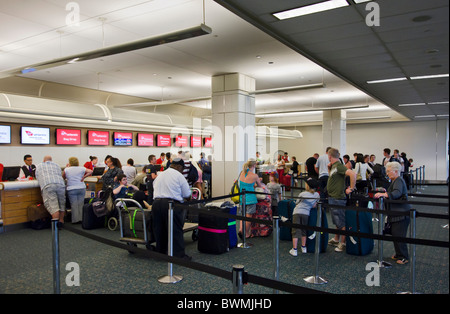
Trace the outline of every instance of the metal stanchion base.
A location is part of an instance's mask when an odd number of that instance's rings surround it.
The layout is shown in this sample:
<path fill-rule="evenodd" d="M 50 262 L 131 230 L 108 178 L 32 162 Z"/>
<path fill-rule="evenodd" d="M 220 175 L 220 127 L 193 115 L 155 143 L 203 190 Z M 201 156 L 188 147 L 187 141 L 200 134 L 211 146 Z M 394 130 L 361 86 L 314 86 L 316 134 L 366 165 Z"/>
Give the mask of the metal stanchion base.
<path fill-rule="evenodd" d="M 379 265 L 377 266 L 381 268 L 385 268 L 387 269 L 392 267 L 392 264 L 389 263 L 384 261 L 378 261 L 378 260 L 373 263 L 376 263 Z"/>
<path fill-rule="evenodd" d="M 397 294 L 423 294 L 419 292 L 414 292 L 414 293 L 407 291 L 405 292 L 397 292 Z"/>
<path fill-rule="evenodd" d="M 254 245 L 251 243 L 247 243 L 247 242 L 245 243 L 238 243 L 237 247 L 246 249 L 249 248 L 250 248 Z"/>
<path fill-rule="evenodd" d="M 327 280 L 319 276 L 308 276 L 310 277 L 305 277 L 304 280 L 309 283 L 314 284 L 327 284 L 328 282 Z"/>
<path fill-rule="evenodd" d="M 158 278 L 158 282 L 167 284 L 171 284 L 180 282 L 184 278 L 181 276 L 173 275 L 171 276 L 167 275 Z"/>
<path fill-rule="evenodd" d="M 449 224 L 445 224 L 447 225 L 443 225 L 442 228 L 445 229 L 449 229 Z"/>

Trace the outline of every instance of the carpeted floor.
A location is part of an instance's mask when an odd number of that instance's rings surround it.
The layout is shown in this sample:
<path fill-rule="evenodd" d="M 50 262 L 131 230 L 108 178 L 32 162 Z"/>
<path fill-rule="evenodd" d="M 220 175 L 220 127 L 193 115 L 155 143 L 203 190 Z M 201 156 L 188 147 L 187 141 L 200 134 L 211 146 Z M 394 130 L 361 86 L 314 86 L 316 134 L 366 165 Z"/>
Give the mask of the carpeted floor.
<path fill-rule="evenodd" d="M 230 281 L 177 265 L 173 265 L 173 273 L 185 277 L 180 283 L 170 285 L 158 283 L 157 278 L 167 274 L 167 263 L 159 260 L 131 254 L 124 250 L 106 245 L 81 236 L 64 229 L 60 234 L 61 280 L 61 294 L 227 294 L 232 293 L 232 285 Z M 290 241 L 280 241 L 280 281 L 335 294 L 394 294 L 400 291 L 410 291 L 410 266 L 393 264 L 392 268 L 380 270 L 380 286 L 370 286 L 366 285 L 366 277 L 369 273 L 365 266 L 370 262 L 377 260 L 377 240 L 373 252 L 365 256 L 355 256 L 334 252 L 334 247 L 328 246 L 327 252 L 320 254 L 319 265 L 319 275 L 327 279 L 328 283 L 324 285 L 313 285 L 304 282 L 303 278 L 314 274 L 314 254 L 301 254 L 297 257 L 293 257 L 288 253 L 291 247 Z M 0 294 L 53 294 L 52 249 L 51 229 L 38 231 L 30 229 L 22 229 L 16 231 L 0 234 Z M 248 273 L 273 279 L 273 236 L 249 239 L 253 247 L 246 249 L 235 248 L 224 254 L 212 255 L 201 253 L 197 250 L 197 243 L 191 239 L 191 233 L 185 233 L 186 252 L 193 257 L 193 261 L 231 271 L 233 264 L 243 264 Z M 415 291 L 427 294 L 449 294 L 449 249 L 416 245 L 416 272 Z M 449 230 L 441 228 L 449 221 L 429 218 L 417 218 L 417 238 L 444 241 L 449 242 Z M 66 277 L 72 269 L 66 270 L 66 265 L 71 262 L 76 262 L 80 268 L 80 286 L 67 286 L 65 282 Z M 244 294 L 273 294 L 272 289 L 252 284 L 244 286 Z M 89 232 L 118 242 L 120 232 L 103 229 L 97 229 Z M 420 191 L 425 194 L 448 195 L 448 186 L 430 186 Z M 417 205 L 416 210 L 420 212 L 447 214 L 448 208 Z M 384 241 L 384 260 L 389 262 L 393 251 L 392 242 Z M 448 200 L 433 199 L 417 197 L 413 199 L 430 202 L 448 202 Z M 328 213 L 328 220 L 330 228 L 334 227 Z M 74 225 L 80 229 L 82 225 Z"/>

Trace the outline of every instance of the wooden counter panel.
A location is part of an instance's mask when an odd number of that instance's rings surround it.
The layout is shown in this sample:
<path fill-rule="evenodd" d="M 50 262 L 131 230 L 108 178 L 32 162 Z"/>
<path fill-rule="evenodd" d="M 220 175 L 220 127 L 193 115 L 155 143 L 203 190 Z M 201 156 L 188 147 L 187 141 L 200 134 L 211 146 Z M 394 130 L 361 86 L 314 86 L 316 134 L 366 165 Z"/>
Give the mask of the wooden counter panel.
<path fill-rule="evenodd" d="M 2 217 L 4 221 L 4 225 L 9 225 L 23 223 L 28 222 L 27 208 L 31 205 L 42 203 L 42 199 L 41 192 L 39 188 L 27 188 L 29 189 L 13 190 L 2 190 L 1 195 Z"/>

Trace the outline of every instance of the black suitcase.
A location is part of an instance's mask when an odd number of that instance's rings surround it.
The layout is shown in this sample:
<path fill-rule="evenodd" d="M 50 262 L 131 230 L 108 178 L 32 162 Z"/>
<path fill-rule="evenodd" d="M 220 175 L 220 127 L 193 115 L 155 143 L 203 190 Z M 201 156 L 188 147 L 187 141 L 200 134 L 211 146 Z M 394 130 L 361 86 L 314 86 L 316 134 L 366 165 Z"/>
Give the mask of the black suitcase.
<path fill-rule="evenodd" d="M 86 204 L 85 203 L 83 207 L 82 220 L 82 228 L 88 230 L 100 228 L 105 227 L 105 222 L 106 216 L 98 217 L 94 214 L 92 206 L 92 202 Z"/>
<path fill-rule="evenodd" d="M 229 249 L 229 239 L 228 222 L 228 218 L 219 217 L 211 215 L 201 213 L 199 214 L 198 235 L 198 250 L 203 253 L 216 254 L 221 254 L 227 252 Z M 225 207 L 222 208 L 218 207 L 210 207 L 209 210 L 217 212 L 229 213 L 230 209 Z"/>

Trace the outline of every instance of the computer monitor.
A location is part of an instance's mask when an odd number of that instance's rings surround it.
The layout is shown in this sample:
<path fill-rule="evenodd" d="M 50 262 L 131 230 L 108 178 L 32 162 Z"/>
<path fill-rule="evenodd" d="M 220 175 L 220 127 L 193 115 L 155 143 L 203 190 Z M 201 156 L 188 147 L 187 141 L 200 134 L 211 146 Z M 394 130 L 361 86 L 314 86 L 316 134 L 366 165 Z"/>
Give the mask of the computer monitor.
<path fill-rule="evenodd" d="M 19 176 L 21 167 L 19 166 L 13 166 L 9 167 L 4 167 L 2 177 L 2 181 L 15 181 Z"/>
<path fill-rule="evenodd" d="M 93 171 L 92 176 L 98 176 L 103 175 L 105 168 L 106 167 L 95 167 Z"/>

